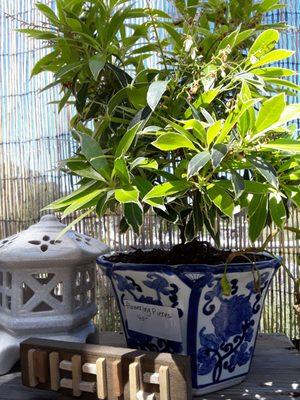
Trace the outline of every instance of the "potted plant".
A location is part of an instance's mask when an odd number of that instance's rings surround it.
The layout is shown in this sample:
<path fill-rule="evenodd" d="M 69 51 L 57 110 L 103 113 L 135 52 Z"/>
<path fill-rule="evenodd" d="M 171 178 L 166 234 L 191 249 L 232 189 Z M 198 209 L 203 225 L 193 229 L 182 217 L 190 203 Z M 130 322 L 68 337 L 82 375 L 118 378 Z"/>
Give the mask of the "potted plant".
<path fill-rule="evenodd" d="M 283 7 L 276 1 L 210 1 L 182 0 L 174 1 L 174 19 L 163 11 L 151 8 L 151 2 L 147 0 L 143 9 L 134 8 L 125 0 L 56 0 L 57 13 L 43 4 L 36 5 L 49 21 L 41 28 L 21 30 L 36 39 L 45 40 L 53 50 L 35 65 L 33 75 L 46 71 L 54 72 L 53 86 L 59 84 L 62 94 L 59 109 L 71 102 L 75 113 L 70 125 L 79 147 L 73 157 L 64 161 L 62 166 L 68 173 L 79 177 L 77 190 L 50 205 L 53 210 L 62 212 L 64 217 L 76 211 L 82 212 L 68 228 L 90 213 L 96 213 L 101 217 L 107 210 L 122 214 L 120 230 L 125 233 L 130 227 L 138 236 L 141 232 L 144 215 L 151 210 L 162 218 L 178 227 L 182 243 L 169 250 L 154 250 L 114 255 L 99 261 L 112 282 L 119 304 L 128 345 L 145 349 L 189 354 L 192 360 L 193 384 L 196 394 L 217 390 L 242 381 L 248 371 L 254 347 L 263 302 L 267 289 L 281 261 L 266 253 L 259 253 L 254 250 L 242 251 L 219 250 L 206 243 L 195 241 L 201 231 L 206 229 L 219 247 L 219 218 L 230 218 L 237 212 L 246 212 L 250 239 L 254 244 L 264 228 L 273 224 L 280 230 L 285 229 L 290 206 L 300 207 L 299 162 L 300 143 L 290 122 L 300 116 L 300 104 L 286 105 L 286 94 L 293 94 L 299 87 L 287 79 L 295 71 L 270 65 L 291 56 L 294 52 L 276 48 L 283 24 L 263 24 L 264 13 Z M 156 68 L 146 67 L 146 60 L 155 56 Z"/>

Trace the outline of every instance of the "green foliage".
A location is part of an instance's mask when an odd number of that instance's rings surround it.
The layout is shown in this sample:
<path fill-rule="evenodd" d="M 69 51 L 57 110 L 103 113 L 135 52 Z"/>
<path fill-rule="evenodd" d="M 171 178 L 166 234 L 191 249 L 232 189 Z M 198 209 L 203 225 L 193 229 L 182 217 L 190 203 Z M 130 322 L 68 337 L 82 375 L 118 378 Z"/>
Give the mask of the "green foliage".
<path fill-rule="evenodd" d="M 144 215 L 151 207 L 157 215 L 179 226 L 183 240 L 192 240 L 205 227 L 218 244 L 217 218 L 231 218 L 235 213 L 244 209 L 248 212 L 249 236 L 254 243 L 266 225 L 273 223 L 280 229 L 287 228 L 288 208 L 290 204 L 300 207 L 300 142 L 289 123 L 300 116 L 300 104 L 286 105 L 286 94 L 293 95 L 300 87 L 287 80 L 295 71 L 270 65 L 291 56 L 294 52 L 277 48 L 280 30 L 284 25 L 265 26 L 262 22 L 264 13 L 283 7 L 277 0 L 263 0 L 255 2 L 247 0 L 190 1 L 172 1 L 177 10 L 175 20 L 162 11 L 149 8 L 137 9 L 127 0 L 57 0 L 57 13 L 41 3 L 36 6 L 49 19 L 44 29 L 26 29 L 22 31 L 35 39 L 44 41 L 53 50 L 35 64 L 32 75 L 47 71 L 53 72 L 54 80 L 50 86 L 60 85 L 59 110 L 69 103 L 76 105 L 71 124 L 78 147 L 75 155 L 62 166 L 70 174 L 80 178 L 78 190 L 48 206 L 65 214 L 81 210 L 83 216 L 94 211 L 100 216 L 109 210 L 121 212 L 122 216 L 120 229 L 123 233 L 130 227 L 139 235 Z M 146 60 L 155 54 L 158 58 L 156 68 L 146 68 Z"/>

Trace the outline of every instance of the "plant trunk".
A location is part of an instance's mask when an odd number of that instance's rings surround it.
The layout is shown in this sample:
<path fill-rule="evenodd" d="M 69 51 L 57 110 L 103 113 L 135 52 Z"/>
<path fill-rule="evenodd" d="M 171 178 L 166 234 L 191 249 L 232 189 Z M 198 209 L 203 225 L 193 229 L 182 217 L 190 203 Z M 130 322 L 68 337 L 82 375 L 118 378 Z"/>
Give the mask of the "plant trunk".
<path fill-rule="evenodd" d="M 186 221 L 183 221 L 183 224 L 179 226 L 180 236 L 181 243 L 184 244 L 186 243 L 185 233 Z"/>

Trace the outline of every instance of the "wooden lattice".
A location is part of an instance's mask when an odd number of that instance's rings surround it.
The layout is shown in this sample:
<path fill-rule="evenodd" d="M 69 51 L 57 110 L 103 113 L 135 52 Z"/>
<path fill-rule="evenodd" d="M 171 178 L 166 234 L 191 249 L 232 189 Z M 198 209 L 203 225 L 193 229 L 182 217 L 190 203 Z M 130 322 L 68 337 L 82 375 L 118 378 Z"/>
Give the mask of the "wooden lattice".
<path fill-rule="evenodd" d="M 61 392 L 76 397 L 81 396 L 85 399 L 116 400 L 191 400 L 191 386 L 190 363 L 189 357 L 185 356 L 162 353 L 145 352 L 129 349 L 105 346 L 86 345 L 39 339 L 29 339 L 21 344 L 22 381 L 25 386 L 36 388 Z"/>

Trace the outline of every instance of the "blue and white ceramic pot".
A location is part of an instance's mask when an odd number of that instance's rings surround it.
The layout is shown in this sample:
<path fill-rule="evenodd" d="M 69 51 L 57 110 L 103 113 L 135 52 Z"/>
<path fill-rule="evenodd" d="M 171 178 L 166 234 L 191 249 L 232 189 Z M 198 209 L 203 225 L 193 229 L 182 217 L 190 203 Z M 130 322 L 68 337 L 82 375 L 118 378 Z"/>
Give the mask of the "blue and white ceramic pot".
<path fill-rule="evenodd" d="M 249 263 L 227 265 L 227 277 L 231 287 L 231 295 L 225 296 L 221 288 L 221 281 L 225 266 L 197 265 L 176 265 L 178 266 L 112 263 L 103 258 L 99 258 L 99 264 L 111 280 L 120 309 L 128 347 L 161 352 L 172 352 L 191 356 L 194 394 L 199 395 L 222 389 L 243 381 L 249 370 L 255 344 L 263 303 L 272 278 L 280 264 L 280 260 L 266 256 L 265 260 L 256 262 L 255 267 Z"/>

